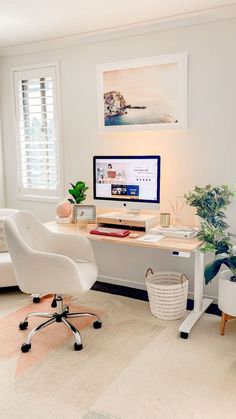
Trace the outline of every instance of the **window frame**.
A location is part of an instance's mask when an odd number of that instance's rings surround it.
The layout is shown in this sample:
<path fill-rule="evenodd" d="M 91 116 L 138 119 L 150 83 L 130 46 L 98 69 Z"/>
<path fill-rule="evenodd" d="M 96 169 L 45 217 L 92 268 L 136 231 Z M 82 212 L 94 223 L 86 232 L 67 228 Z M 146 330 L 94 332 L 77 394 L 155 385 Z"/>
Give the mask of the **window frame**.
<path fill-rule="evenodd" d="M 48 62 L 39 64 L 32 65 L 16 66 L 11 69 L 12 93 L 14 114 L 15 130 L 17 170 L 17 195 L 19 200 L 53 202 L 57 202 L 63 199 L 64 185 L 63 165 L 62 156 L 62 142 L 61 111 L 60 91 L 59 62 Z M 23 81 L 23 72 L 25 71 L 29 80 L 29 74 L 32 70 L 32 77 L 46 77 L 48 71 L 52 74 L 53 80 L 54 90 L 53 94 L 55 115 L 54 113 L 54 124 L 58 155 L 56 160 L 58 179 L 57 189 L 55 191 L 55 195 L 53 196 L 49 193 L 49 189 L 45 189 L 45 196 L 42 190 L 38 191 L 37 188 L 29 188 L 27 189 L 23 187 L 23 175 L 20 143 L 19 136 L 19 103 L 16 96 L 17 80 L 17 73 L 21 73 L 20 77 Z M 37 75 L 33 74 L 33 73 L 37 73 Z"/>

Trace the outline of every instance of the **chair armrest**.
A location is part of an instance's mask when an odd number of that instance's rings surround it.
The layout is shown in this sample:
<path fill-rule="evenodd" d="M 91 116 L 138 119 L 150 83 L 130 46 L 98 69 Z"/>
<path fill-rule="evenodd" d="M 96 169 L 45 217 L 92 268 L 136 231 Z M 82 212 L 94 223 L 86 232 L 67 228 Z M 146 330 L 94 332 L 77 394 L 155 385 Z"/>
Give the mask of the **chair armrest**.
<path fill-rule="evenodd" d="M 47 251 L 54 253 L 61 254 L 59 255 L 64 255 L 72 259 L 76 262 L 85 261 L 89 262 L 96 263 L 92 246 L 88 238 L 82 236 L 78 233 L 69 234 L 67 233 L 53 232 L 49 230 L 48 239 L 46 245 Z"/>
<path fill-rule="evenodd" d="M 34 278 L 32 282 L 32 274 L 24 274 L 24 282 L 23 286 L 19 285 L 22 290 L 29 293 L 64 293 L 68 294 L 72 293 L 79 292 L 79 278 L 76 264 L 69 258 L 67 256 L 51 253 L 36 251 L 30 251 L 25 257 L 22 263 L 22 272 L 27 271 L 26 266 L 30 266 L 30 272 L 33 272 Z"/>

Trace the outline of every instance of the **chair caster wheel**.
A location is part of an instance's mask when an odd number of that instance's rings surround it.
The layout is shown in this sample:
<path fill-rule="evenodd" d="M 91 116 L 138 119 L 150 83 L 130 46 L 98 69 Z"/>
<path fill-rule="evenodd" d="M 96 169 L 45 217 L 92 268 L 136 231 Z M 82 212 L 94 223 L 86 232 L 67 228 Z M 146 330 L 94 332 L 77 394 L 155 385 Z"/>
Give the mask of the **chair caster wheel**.
<path fill-rule="evenodd" d="M 184 339 L 188 339 L 189 334 L 185 332 L 180 332 L 180 337 Z"/>
<path fill-rule="evenodd" d="M 24 321 L 26 322 L 20 322 L 19 325 L 19 329 L 22 330 L 26 330 L 28 327 L 28 321 Z"/>
<path fill-rule="evenodd" d="M 33 297 L 33 303 L 38 304 L 36 303 L 40 303 L 40 297 Z"/>
<path fill-rule="evenodd" d="M 74 349 L 75 351 L 79 351 L 83 349 L 83 345 L 81 344 L 74 343 Z"/>
<path fill-rule="evenodd" d="M 95 321 L 93 324 L 94 329 L 100 329 L 102 326 L 102 322 L 98 321 Z"/>
<path fill-rule="evenodd" d="M 64 305 L 63 308 L 63 313 L 64 311 L 67 315 L 69 312 L 69 306 L 68 305 Z"/>
<path fill-rule="evenodd" d="M 51 304 L 51 306 L 52 308 L 56 308 L 57 307 L 57 303 L 55 299 L 54 298 Z"/>
<path fill-rule="evenodd" d="M 23 345 L 22 343 L 21 350 L 23 353 L 27 353 L 31 348 L 31 344 L 28 344 L 24 343 Z"/>

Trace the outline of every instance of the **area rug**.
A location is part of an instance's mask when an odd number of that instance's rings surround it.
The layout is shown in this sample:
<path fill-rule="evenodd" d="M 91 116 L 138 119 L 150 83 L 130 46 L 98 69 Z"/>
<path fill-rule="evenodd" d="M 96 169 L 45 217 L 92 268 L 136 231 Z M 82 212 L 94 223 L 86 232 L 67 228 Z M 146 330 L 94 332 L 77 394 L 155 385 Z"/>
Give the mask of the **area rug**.
<path fill-rule="evenodd" d="M 27 369 L 41 361 L 53 351 L 64 344 L 67 340 L 71 340 L 71 332 L 65 327 L 63 323 L 55 323 L 39 332 L 35 336 L 32 341 L 32 349 L 28 354 L 28 356 L 20 352 L 20 348 L 30 330 L 37 325 L 47 320 L 46 318 L 32 317 L 28 318 L 29 328 L 23 332 L 17 327 L 21 321 L 23 321 L 28 313 L 40 311 L 40 312 L 53 313 L 56 309 L 51 308 L 52 296 L 48 295 L 41 297 L 40 304 L 37 305 L 33 303 L 28 304 L 17 310 L 5 316 L 0 319 L 0 361 L 6 359 L 17 357 L 16 374 L 17 375 L 27 370 Z M 87 317 L 85 318 L 78 318 L 72 319 L 71 323 L 80 330 L 92 324 L 95 319 Z M 70 297 L 68 297 L 64 299 L 64 303 L 69 305 L 72 312 L 85 312 L 89 310 L 81 305 L 75 305 Z M 101 317 L 102 313 L 98 308 L 93 308 L 92 311 Z"/>
<path fill-rule="evenodd" d="M 95 331 L 89 323 L 79 320 L 73 322 L 81 331 L 84 349 L 80 352 L 74 352 L 73 347 L 73 338 L 61 324 L 55 324 L 43 330 L 33 338 L 31 351 L 26 354 L 21 354 L 20 347 L 25 338 L 27 331 L 19 331 L 18 324 L 28 311 L 49 311 L 51 299 L 46 298 L 38 305 L 31 304 L 30 299 L 23 294 L 5 293 L 0 295 L 0 397 L 1 419 L 56 418 L 79 419 L 88 415 L 99 418 L 105 414 L 91 411 L 93 406 L 110 386 L 144 349 L 164 330 L 165 326 L 150 314 L 148 303 L 127 298 L 94 291 L 91 291 L 79 299 L 75 298 L 69 303 L 73 310 L 81 309 L 97 312 L 103 319 L 103 328 Z M 38 320 L 32 319 L 30 324 L 31 328 Z M 107 415 L 114 419 L 111 412 Z"/>

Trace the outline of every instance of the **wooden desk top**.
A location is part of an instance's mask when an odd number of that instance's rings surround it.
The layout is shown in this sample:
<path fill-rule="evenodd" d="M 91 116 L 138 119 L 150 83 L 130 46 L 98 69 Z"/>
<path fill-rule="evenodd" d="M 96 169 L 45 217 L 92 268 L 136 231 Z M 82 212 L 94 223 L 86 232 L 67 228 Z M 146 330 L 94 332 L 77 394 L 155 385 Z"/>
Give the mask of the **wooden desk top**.
<path fill-rule="evenodd" d="M 89 224 L 86 229 L 79 229 L 77 225 L 72 223 L 70 224 L 59 224 L 54 221 L 51 222 L 45 223 L 45 226 L 52 231 L 57 232 L 64 233 L 80 234 L 88 238 L 93 241 L 97 241 L 106 243 L 110 243 L 140 247 L 161 249 L 164 250 L 172 250 L 187 252 L 192 252 L 197 250 L 201 246 L 201 242 L 196 239 L 184 239 L 165 237 L 159 241 L 155 243 L 148 243 L 142 242 L 128 236 L 123 238 L 119 238 L 111 236 L 94 235 L 89 233 L 91 229 L 95 228 L 97 226 L 94 224 Z M 135 231 L 141 238 L 145 233 Z"/>

